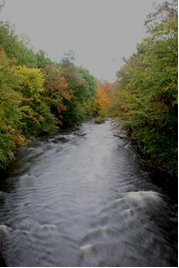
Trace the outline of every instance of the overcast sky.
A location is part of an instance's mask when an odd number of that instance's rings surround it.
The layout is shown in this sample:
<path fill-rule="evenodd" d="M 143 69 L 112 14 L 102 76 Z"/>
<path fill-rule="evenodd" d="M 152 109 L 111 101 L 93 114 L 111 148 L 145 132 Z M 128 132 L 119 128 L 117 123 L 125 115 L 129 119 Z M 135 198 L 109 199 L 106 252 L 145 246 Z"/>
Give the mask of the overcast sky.
<path fill-rule="evenodd" d="M 71 50 L 75 51 L 76 64 L 86 67 L 98 79 L 113 81 L 117 70 L 122 66 L 122 57 L 128 57 L 135 51 L 136 45 L 145 35 L 145 31 L 144 22 L 146 17 L 153 9 L 154 0 L 6 0 L 6 4 L 1 13 L 1 20 L 5 20 L 15 25 L 16 34 L 27 34 L 30 40 L 30 45 L 35 51 L 42 49 L 48 54 L 51 59 L 58 61 L 62 58 L 64 52 Z M 163 1 L 161 0 L 155 0 L 156 3 Z"/>

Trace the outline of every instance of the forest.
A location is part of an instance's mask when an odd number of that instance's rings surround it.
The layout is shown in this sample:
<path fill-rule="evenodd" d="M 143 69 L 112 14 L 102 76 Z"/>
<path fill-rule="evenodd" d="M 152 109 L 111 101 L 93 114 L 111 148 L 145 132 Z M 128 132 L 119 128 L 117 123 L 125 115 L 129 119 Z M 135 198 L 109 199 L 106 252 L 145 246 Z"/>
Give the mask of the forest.
<path fill-rule="evenodd" d="M 115 83 L 105 82 L 99 82 L 87 69 L 74 65 L 74 51 L 67 52 L 59 62 L 54 62 L 41 50 L 35 53 L 15 32 L 14 28 L 6 22 L 0 22 L 0 168 L 5 170 L 14 159 L 17 148 L 25 145 L 36 137 L 57 132 L 60 128 L 71 127 L 82 122 L 90 116 L 96 116 L 96 123 L 102 123 L 105 117 L 113 117 L 118 118 L 130 137 L 142 152 L 158 166 L 172 175 L 177 175 L 177 141 L 178 117 L 177 94 L 177 59 L 178 43 L 177 0 L 172 0 L 157 6 L 154 12 L 148 16 L 145 22 L 148 36 L 137 45 L 137 51 L 128 59 L 124 59 L 124 65 L 117 73 L 117 79 Z"/>
<path fill-rule="evenodd" d="M 124 59 L 124 65 L 117 73 L 117 80 L 114 86 L 114 95 L 112 101 L 112 115 L 120 118 L 120 120 L 131 138 L 137 145 L 140 151 L 152 161 L 152 166 L 156 166 L 172 175 L 177 175 L 178 169 L 178 99 L 177 91 L 178 79 L 178 21 L 177 0 L 167 1 L 156 7 L 155 11 L 151 14 L 149 14 L 145 23 L 148 35 L 144 40 L 137 45 L 137 52 L 132 55 L 129 59 Z"/>
<path fill-rule="evenodd" d="M 91 114 L 92 106 L 96 93 L 97 82 L 95 78 L 90 74 L 88 70 L 75 66 L 73 59 L 74 56 L 72 52 L 66 53 L 63 58 L 59 63 L 53 62 L 47 57 L 43 51 L 35 53 L 25 45 L 23 41 L 17 36 L 11 26 L 7 23 L 1 22 L 0 27 L 0 95 L 0 113 L 1 117 L 0 126 L 0 167 L 3 169 L 7 167 L 10 162 L 14 159 L 14 153 L 19 146 L 25 145 L 28 141 L 33 139 L 38 136 L 56 132 L 60 127 L 69 127 L 82 121 L 87 116 Z"/>

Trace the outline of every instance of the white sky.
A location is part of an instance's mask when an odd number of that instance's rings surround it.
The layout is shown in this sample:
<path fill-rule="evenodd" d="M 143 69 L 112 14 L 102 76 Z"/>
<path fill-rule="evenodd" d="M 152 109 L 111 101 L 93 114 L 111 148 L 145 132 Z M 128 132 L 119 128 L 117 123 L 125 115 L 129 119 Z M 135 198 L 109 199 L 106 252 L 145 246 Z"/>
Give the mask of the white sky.
<path fill-rule="evenodd" d="M 116 72 L 122 65 L 122 57 L 128 57 L 135 51 L 136 43 L 140 42 L 145 35 L 145 31 L 144 22 L 147 16 L 153 9 L 154 0 L 7 0 L 6 4 L 1 13 L 1 20 L 5 20 L 15 25 L 16 34 L 27 34 L 30 40 L 30 46 L 36 51 L 40 49 L 44 50 L 51 59 L 58 61 L 62 58 L 64 52 L 72 49 L 75 53 L 75 63 L 85 67 L 98 79 L 114 81 Z M 161 0 L 155 0 L 156 3 L 163 1 Z"/>

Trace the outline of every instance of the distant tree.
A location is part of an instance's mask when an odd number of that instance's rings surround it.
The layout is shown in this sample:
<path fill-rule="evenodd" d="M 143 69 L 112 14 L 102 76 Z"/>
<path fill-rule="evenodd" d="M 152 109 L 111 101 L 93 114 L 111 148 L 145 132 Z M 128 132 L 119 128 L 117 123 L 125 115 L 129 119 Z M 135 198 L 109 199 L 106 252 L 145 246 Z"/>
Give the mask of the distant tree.
<path fill-rule="evenodd" d="M 109 111 L 111 100 L 112 95 L 113 91 L 113 84 L 106 81 L 104 82 L 100 82 L 98 83 L 96 99 L 93 105 L 93 112 L 95 116 L 99 116 L 104 117 L 109 116 Z"/>
<path fill-rule="evenodd" d="M 65 101 L 66 110 L 64 114 L 63 113 L 64 120 L 64 124 L 67 126 L 73 125 L 73 124 L 81 122 L 85 117 L 91 113 L 92 113 L 92 103 L 94 100 L 96 93 L 96 81 L 94 77 L 86 70 L 81 67 L 77 67 L 70 59 L 69 57 L 65 57 L 67 58 L 63 58 L 60 64 L 62 72 L 62 76 L 63 76 L 68 85 L 68 91 L 71 97 L 70 101 Z"/>
<path fill-rule="evenodd" d="M 52 62 L 48 56 L 46 56 L 45 52 L 41 50 L 40 50 L 35 54 L 36 58 L 36 64 L 38 68 L 42 68 L 49 64 L 52 64 Z"/>
<path fill-rule="evenodd" d="M 62 59 L 60 61 L 60 66 L 63 67 L 74 66 L 75 54 L 73 50 L 69 50 L 68 52 L 64 52 Z"/>
<path fill-rule="evenodd" d="M 84 98 L 86 98 L 86 100 L 94 100 L 96 96 L 97 82 L 95 78 L 90 73 L 87 69 L 81 67 L 77 67 L 76 69 L 80 76 L 83 81 L 83 85 L 84 89 L 83 90 Z"/>
<path fill-rule="evenodd" d="M 173 19 L 177 19 L 178 15 L 178 1 L 176 0 L 173 0 L 169 1 L 165 1 L 160 4 L 157 7 L 156 5 L 155 11 L 149 14 L 146 19 L 145 24 L 150 30 L 152 29 L 154 30 L 157 26 L 158 25 L 162 23 L 166 23 L 168 21 Z"/>
<path fill-rule="evenodd" d="M 0 0 L 0 12 L 1 12 L 6 3 L 6 0 Z"/>
<path fill-rule="evenodd" d="M 62 113 L 62 112 L 66 111 L 66 106 L 64 105 L 64 101 L 69 102 L 71 98 L 70 94 L 69 94 L 67 89 L 68 85 L 65 79 L 62 75 L 62 71 L 60 67 L 56 67 L 52 65 L 46 65 L 46 67 L 42 70 L 44 74 L 45 81 L 44 82 L 44 89 L 43 96 L 51 110 L 55 115 L 57 119 L 59 124 L 62 125 L 63 118 Z"/>

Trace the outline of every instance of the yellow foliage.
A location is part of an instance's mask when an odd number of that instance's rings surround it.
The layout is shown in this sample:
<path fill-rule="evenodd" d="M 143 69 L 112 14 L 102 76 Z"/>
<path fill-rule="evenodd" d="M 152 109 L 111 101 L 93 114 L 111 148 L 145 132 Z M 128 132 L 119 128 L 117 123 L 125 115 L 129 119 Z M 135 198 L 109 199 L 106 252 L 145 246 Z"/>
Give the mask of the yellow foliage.
<path fill-rule="evenodd" d="M 18 76 L 19 80 L 19 83 L 26 92 L 28 91 L 32 94 L 40 93 L 44 91 L 43 85 L 44 81 L 44 76 L 42 72 L 39 69 L 35 68 L 28 68 L 24 66 L 20 66 L 17 71 Z"/>

